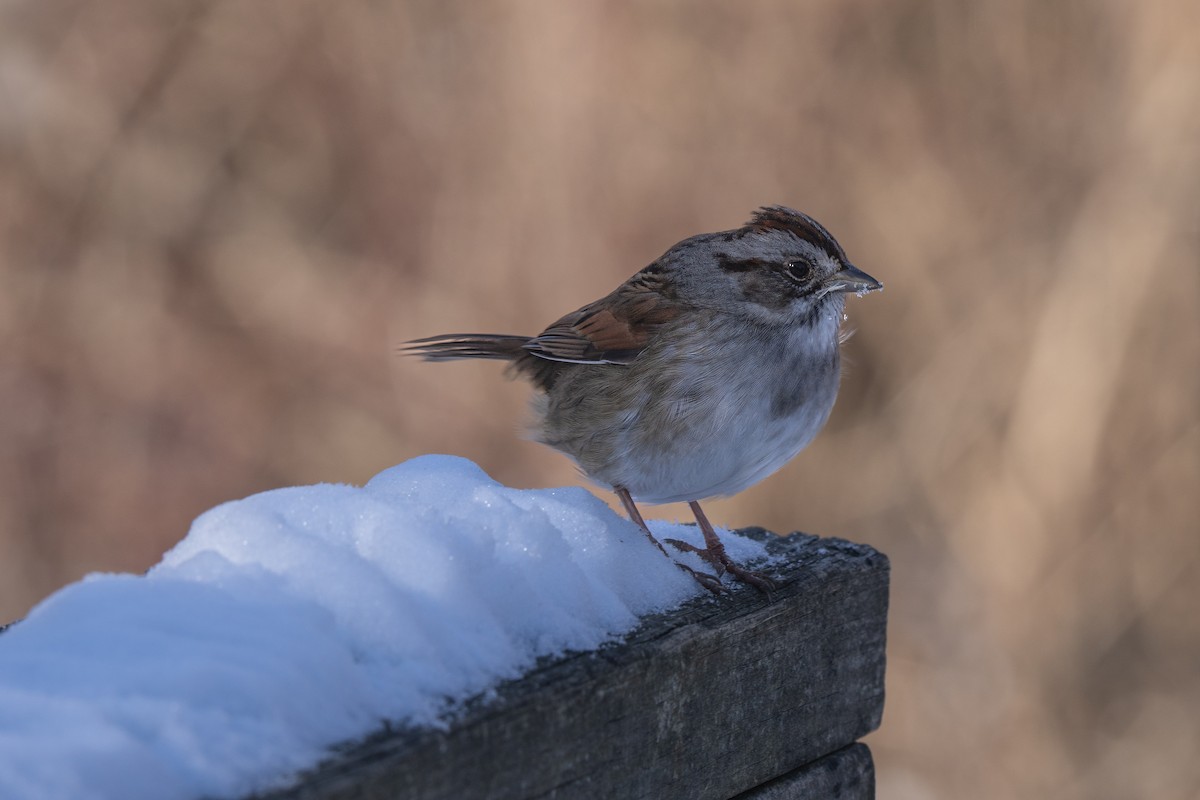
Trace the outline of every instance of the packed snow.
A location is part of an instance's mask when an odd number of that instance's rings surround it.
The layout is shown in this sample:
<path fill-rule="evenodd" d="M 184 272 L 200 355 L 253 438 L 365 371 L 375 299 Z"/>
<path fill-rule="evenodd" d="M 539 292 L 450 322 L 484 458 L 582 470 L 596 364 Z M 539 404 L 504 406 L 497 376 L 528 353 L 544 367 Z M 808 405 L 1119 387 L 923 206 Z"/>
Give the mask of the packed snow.
<path fill-rule="evenodd" d="M 424 456 L 384 471 L 363 486 L 323 485 L 278 489 L 219 506 L 197 518 L 186 538 L 146 575 L 96 574 L 57 592 L 0 637 L 0 799 L 234 797 L 284 783 L 299 770 L 316 765 L 331 745 L 368 734 L 386 721 L 443 727 L 461 702 L 527 670 L 540 657 L 594 648 L 634 629 L 641 615 L 674 607 L 703 590 L 659 553 L 638 529 L 585 489 L 514 490 L 495 482 L 470 461 L 446 456 Z M 766 556 L 761 544 L 725 533 L 729 554 L 742 562 Z M 702 543 L 694 527 L 651 521 L 657 535 Z"/>

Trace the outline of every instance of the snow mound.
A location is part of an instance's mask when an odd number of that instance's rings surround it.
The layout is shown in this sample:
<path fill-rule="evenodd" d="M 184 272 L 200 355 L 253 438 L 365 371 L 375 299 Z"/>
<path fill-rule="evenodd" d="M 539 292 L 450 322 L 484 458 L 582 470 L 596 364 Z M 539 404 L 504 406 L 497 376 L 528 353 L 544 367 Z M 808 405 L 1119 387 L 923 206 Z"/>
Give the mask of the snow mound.
<path fill-rule="evenodd" d="M 362 487 L 323 485 L 278 489 L 219 506 L 198 517 L 186 538 L 146 575 L 92 575 L 48 598 L 21 623 L 0 635 L 0 797 L 9 799 L 233 797 L 268 788 L 317 763 L 332 744 L 369 734 L 386 721 L 439 727 L 459 703 L 527 670 L 540 657 L 594 648 L 634 629 L 640 616 L 674 607 L 703 590 L 662 556 L 638 529 L 585 489 L 514 490 L 501 486 L 468 460 L 426 455 L 382 472 Z M 729 554 L 742 562 L 766 556 L 761 544 L 724 533 Z M 657 536 L 702 543 L 694 527 L 651 522 Z"/>

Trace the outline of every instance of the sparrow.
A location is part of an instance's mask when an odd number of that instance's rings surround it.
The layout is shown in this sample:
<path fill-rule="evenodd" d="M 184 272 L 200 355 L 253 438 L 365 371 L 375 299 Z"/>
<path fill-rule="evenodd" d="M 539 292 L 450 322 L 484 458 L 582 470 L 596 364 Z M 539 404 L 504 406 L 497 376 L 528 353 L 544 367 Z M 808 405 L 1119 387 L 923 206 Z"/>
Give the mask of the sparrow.
<path fill-rule="evenodd" d="M 536 336 L 492 334 L 447 334 L 409 341 L 403 352 L 436 362 L 464 359 L 494 359 L 508 362 L 510 374 L 528 379 L 535 387 L 532 430 L 536 439 L 570 456 L 589 479 L 614 491 L 629 516 L 666 556 L 666 551 L 650 531 L 636 504 L 688 503 L 704 536 L 705 548 L 667 539 L 674 548 L 696 553 L 714 569 L 715 576 L 675 562 L 714 594 L 725 591 L 719 576 L 726 573 L 767 593 L 775 586 L 769 578 L 733 562 L 698 501 L 739 493 L 780 469 L 812 441 L 828 419 L 838 393 L 845 297 L 883 289 L 881 283 L 853 265 L 836 239 L 811 216 L 777 204 L 758 209 L 741 228 L 685 238 L 604 297 L 562 317 Z"/>

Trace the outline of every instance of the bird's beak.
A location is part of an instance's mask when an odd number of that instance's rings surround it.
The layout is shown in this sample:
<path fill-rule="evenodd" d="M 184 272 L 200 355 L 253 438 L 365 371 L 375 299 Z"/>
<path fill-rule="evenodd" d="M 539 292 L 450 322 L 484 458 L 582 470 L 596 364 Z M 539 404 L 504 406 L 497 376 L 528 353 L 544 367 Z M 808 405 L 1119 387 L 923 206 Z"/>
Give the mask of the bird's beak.
<path fill-rule="evenodd" d="M 833 274 L 824 283 L 822 290 L 822 295 L 834 292 L 853 292 L 860 296 L 872 291 L 882 290 L 883 286 L 880 282 L 852 265 L 847 263 L 841 270 Z"/>

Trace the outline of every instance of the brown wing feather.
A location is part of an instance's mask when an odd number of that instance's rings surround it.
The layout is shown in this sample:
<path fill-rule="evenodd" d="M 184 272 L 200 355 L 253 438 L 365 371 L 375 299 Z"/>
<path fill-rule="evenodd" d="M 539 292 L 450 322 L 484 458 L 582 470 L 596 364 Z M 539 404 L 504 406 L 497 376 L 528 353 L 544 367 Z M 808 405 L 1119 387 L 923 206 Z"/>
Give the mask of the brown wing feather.
<path fill-rule="evenodd" d="M 658 327 L 678 316 L 680 310 L 677 304 L 664 293 L 658 270 L 652 266 L 632 278 L 609 295 L 561 318 L 523 347 L 533 355 L 548 360 L 590 364 L 628 364 L 638 356 Z"/>

